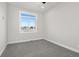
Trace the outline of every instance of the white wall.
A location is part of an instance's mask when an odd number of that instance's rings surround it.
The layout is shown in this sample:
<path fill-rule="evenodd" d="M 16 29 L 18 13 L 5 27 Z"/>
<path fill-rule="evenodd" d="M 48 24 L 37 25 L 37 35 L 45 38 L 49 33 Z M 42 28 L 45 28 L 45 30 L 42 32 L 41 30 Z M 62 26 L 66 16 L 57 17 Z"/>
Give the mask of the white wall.
<path fill-rule="evenodd" d="M 46 31 L 47 35 L 46 33 L 47 37 L 47 40 L 58 43 L 61 45 L 65 46 L 76 51 L 79 51 L 79 3 L 74 3 L 76 2 L 72 3 L 62 3 L 58 6 L 54 8 L 53 7 L 51 11 L 50 9 L 50 11 L 46 13 L 45 17 L 46 23 Z"/>
<path fill-rule="evenodd" d="M 6 19 L 6 11 L 6 9 L 7 11 L 6 6 L 7 8 L 6 3 L 2 3 L 1 1 L 0 6 L 0 55 L 1 55 L 5 48 L 7 44 L 7 40 L 6 31 L 7 33 L 6 24 L 7 26 Z M 3 19 L 2 15 L 3 16 L 5 17 L 4 19 Z"/>
<path fill-rule="evenodd" d="M 20 41 L 28 41 L 32 39 L 32 40 L 35 39 L 33 40 L 37 39 L 44 38 L 43 31 L 44 33 L 43 26 L 43 21 L 42 16 L 43 18 L 42 14 L 38 13 L 35 14 L 39 15 L 37 17 L 37 25 L 38 29 L 37 32 L 31 33 L 20 33 L 19 30 L 19 16 L 18 11 L 19 13 L 20 8 L 16 8 L 18 7 L 13 5 L 8 4 L 8 42 L 10 43 Z M 34 11 L 30 11 L 28 12 L 32 12 Z M 26 11 L 27 11 L 27 10 L 26 9 Z"/>

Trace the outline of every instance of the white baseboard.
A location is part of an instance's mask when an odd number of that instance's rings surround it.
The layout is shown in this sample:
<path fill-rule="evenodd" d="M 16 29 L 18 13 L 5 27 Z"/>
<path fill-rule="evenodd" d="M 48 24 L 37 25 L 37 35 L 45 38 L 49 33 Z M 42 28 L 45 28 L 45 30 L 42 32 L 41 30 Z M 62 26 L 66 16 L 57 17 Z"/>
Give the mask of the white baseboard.
<path fill-rule="evenodd" d="M 75 52 L 78 53 L 79 53 L 79 50 L 76 49 L 72 47 L 65 45 L 62 44 L 55 41 L 53 41 L 46 39 L 48 41 L 55 44 L 65 48 Z"/>
<path fill-rule="evenodd" d="M 24 40 L 20 40 L 16 41 L 8 42 L 8 44 L 13 44 L 17 43 L 26 42 L 35 40 L 44 39 L 42 38 L 36 38 L 38 39 L 34 39 Z"/>
<path fill-rule="evenodd" d="M 6 48 L 7 46 L 7 45 L 0 51 L 0 57 Z"/>

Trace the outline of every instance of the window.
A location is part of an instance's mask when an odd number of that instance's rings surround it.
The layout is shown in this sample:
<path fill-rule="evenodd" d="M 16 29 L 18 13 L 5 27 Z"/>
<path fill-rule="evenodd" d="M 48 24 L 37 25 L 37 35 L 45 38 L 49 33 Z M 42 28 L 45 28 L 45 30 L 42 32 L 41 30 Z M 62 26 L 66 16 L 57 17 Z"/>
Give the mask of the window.
<path fill-rule="evenodd" d="M 26 12 L 20 12 L 20 31 L 23 32 L 35 32 L 37 29 L 36 25 L 36 21 L 37 17 L 33 14 Z"/>

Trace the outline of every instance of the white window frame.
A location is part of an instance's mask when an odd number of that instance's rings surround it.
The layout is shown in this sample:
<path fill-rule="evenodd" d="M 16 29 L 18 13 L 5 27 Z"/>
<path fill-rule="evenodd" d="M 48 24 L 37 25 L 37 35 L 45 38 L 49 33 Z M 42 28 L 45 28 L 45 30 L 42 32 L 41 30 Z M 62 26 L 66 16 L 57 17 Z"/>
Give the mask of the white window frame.
<path fill-rule="evenodd" d="M 19 10 L 19 32 L 22 33 L 32 33 L 37 32 L 37 14 L 25 11 L 20 11 Z M 35 28 L 35 31 L 32 31 L 28 32 L 30 31 L 25 32 L 21 30 L 21 26 L 20 21 L 21 15 L 20 14 L 23 12 L 25 13 L 25 12 L 30 14 L 36 16 Z"/>

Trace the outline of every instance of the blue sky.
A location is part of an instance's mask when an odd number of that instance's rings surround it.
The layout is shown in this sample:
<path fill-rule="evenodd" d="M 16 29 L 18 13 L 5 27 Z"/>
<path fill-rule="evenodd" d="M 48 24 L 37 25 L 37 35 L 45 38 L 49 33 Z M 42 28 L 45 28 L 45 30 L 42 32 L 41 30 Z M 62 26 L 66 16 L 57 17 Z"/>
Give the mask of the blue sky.
<path fill-rule="evenodd" d="M 22 14 L 20 15 L 24 17 L 21 17 L 20 22 L 21 25 L 24 26 L 26 25 L 27 27 L 29 23 L 29 26 L 34 26 L 35 28 L 36 17 L 31 15 L 22 13 Z"/>

